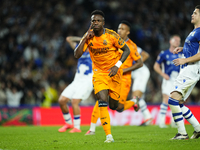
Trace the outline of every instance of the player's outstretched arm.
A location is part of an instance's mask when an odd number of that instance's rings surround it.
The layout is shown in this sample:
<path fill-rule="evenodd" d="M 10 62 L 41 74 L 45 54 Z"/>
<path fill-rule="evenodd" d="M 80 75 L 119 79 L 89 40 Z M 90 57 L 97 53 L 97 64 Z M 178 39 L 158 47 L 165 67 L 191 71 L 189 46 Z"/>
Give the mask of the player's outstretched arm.
<path fill-rule="evenodd" d="M 70 47 L 74 50 L 76 46 L 77 42 L 79 42 L 81 39 L 81 37 L 73 36 L 68 36 L 67 38 L 66 36 L 66 41 L 69 43 Z"/>

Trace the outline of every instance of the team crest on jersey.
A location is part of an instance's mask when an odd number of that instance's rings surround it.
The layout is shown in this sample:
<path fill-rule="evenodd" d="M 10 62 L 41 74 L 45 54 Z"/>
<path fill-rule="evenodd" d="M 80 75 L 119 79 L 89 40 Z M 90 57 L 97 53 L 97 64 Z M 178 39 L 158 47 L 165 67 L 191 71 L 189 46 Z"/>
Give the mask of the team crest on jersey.
<path fill-rule="evenodd" d="M 139 56 L 139 54 L 136 50 L 135 54 L 138 58 Z"/>
<path fill-rule="evenodd" d="M 124 40 L 121 38 L 120 37 L 118 43 L 120 46 L 124 44 Z"/>
<path fill-rule="evenodd" d="M 105 39 L 103 42 L 103 45 L 107 45 L 107 41 Z"/>
<path fill-rule="evenodd" d="M 190 36 L 194 36 L 195 32 L 196 31 L 192 32 L 191 31 Z"/>

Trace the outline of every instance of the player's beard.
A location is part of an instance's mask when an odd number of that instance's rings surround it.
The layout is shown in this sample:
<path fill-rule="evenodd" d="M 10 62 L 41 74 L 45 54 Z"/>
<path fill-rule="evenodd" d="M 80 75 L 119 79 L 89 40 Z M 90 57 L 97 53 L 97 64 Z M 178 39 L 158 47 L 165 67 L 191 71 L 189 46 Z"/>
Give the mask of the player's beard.
<path fill-rule="evenodd" d="M 96 36 L 98 36 L 101 31 L 101 29 L 100 28 L 96 28 L 96 30 L 94 27 L 93 31 Z"/>

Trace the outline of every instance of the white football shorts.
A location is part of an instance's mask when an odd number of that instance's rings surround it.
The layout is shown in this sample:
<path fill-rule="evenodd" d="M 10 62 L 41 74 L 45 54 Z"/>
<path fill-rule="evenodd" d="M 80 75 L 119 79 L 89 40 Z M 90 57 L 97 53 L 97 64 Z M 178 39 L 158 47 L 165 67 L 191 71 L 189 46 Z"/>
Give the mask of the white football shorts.
<path fill-rule="evenodd" d="M 199 64 L 200 62 L 195 62 L 197 63 L 191 63 L 187 65 L 187 66 L 180 70 L 180 72 L 177 78 L 174 83 L 174 87 L 172 91 L 173 93 L 173 91 L 177 91 L 181 93 L 183 97 L 184 102 L 187 99 L 191 92 L 194 87 L 199 80 L 200 78 L 200 66 Z"/>
<path fill-rule="evenodd" d="M 137 69 L 131 72 L 133 73 L 131 73 L 132 77 L 133 81 L 134 79 L 132 87 L 132 91 L 134 91 L 138 90 L 144 93 L 146 90 L 147 83 L 150 76 L 150 72 L 148 68 L 144 63 L 142 67 Z"/>
<path fill-rule="evenodd" d="M 162 91 L 162 94 L 166 94 L 166 95 L 170 96 L 171 91 L 175 88 L 173 86 L 174 84 L 176 77 L 177 79 L 178 73 L 179 72 L 173 71 L 172 72 L 169 80 L 167 80 L 163 78 L 161 87 Z"/>
<path fill-rule="evenodd" d="M 167 80 L 163 78 L 162 83 L 161 90 L 162 88 L 162 94 L 166 94 L 166 95 L 170 96 L 170 92 L 174 89 L 173 84 L 174 86 L 174 80 L 169 80 L 171 79 Z"/>
<path fill-rule="evenodd" d="M 65 88 L 61 94 L 63 96 L 68 98 L 72 100 L 73 99 L 82 99 L 82 101 L 86 100 L 90 95 L 93 89 L 92 76 L 92 74 L 88 74 L 90 75 L 75 76 L 75 77 L 72 83 L 70 84 Z"/>

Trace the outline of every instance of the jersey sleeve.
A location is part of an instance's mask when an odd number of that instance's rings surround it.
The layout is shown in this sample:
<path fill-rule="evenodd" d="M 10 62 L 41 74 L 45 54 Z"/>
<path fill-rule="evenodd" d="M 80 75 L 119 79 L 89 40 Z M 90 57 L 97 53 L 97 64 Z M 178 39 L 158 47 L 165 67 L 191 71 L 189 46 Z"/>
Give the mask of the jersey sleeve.
<path fill-rule="evenodd" d="M 130 54 L 134 61 L 136 61 L 141 58 L 141 56 L 138 51 L 137 48 L 137 46 L 135 44 L 131 44 L 129 47 L 131 53 Z"/>
<path fill-rule="evenodd" d="M 160 64 L 162 63 L 164 59 L 163 55 L 164 51 L 162 51 L 158 56 L 156 61 L 159 65 Z"/>
<path fill-rule="evenodd" d="M 198 42 L 199 42 L 200 45 L 200 29 L 198 33 L 199 34 L 195 34 Z"/>
<path fill-rule="evenodd" d="M 125 43 L 125 41 L 118 35 L 120 34 L 118 34 L 114 31 L 112 31 L 111 34 L 113 40 L 114 46 L 120 49 L 123 47 L 124 47 Z"/>

